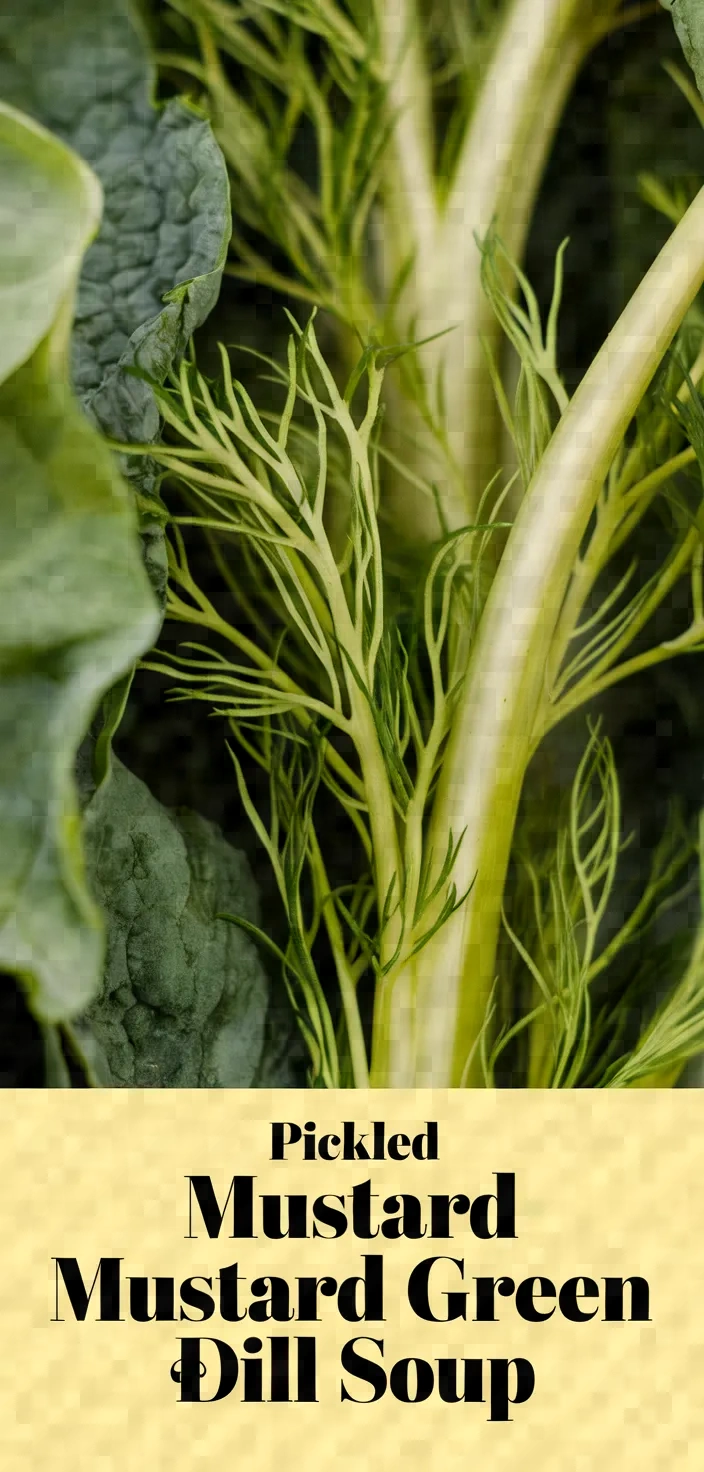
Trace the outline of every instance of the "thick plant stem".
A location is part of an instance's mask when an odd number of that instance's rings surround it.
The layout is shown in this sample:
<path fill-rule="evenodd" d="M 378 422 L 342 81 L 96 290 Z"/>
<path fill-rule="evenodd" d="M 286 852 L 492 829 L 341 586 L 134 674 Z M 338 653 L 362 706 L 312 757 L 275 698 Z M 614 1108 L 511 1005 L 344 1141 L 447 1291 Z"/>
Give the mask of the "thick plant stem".
<path fill-rule="evenodd" d="M 387 424 L 390 449 L 422 478 L 439 486 L 444 518 L 451 531 L 471 522 L 485 488 L 499 466 L 501 429 L 486 353 L 499 351 L 500 329 L 482 290 L 478 241 L 494 224 L 513 258 L 520 261 L 545 162 L 565 101 L 584 56 L 600 31 L 599 23 L 613 8 L 612 0 L 585 5 L 583 0 L 514 0 L 509 7 L 476 102 L 452 182 L 442 198 L 430 187 L 427 164 L 427 105 L 420 89 L 421 68 L 410 9 L 401 7 L 409 37 L 392 102 L 400 110 L 392 156 L 392 177 L 383 224 L 387 279 L 398 270 L 412 243 L 416 258 L 401 304 L 416 340 L 455 329 L 422 349 L 421 362 L 428 384 L 437 384 L 441 374 L 444 388 L 443 446 L 432 436 L 417 407 L 397 382 L 389 393 Z M 389 491 L 402 526 L 413 521 L 430 540 L 440 531 L 435 504 L 404 481 Z M 399 47 L 399 21 L 392 40 Z"/>
<path fill-rule="evenodd" d="M 546 450 L 515 523 L 488 598 L 437 793 L 428 842 L 435 855 L 445 852 L 449 833 L 464 834 L 454 875 L 459 894 L 473 885 L 467 902 L 416 958 L 412 973 L 402 971 L 394 980 L 403 1012 L 413 994 L 417 1044 L 412 1076 L 404 1065 L 376 1084 L 438 1086 L 482 1083 L 476 1062 L 467 1072 L 467 1059 L 483 1025 L 495 973 L 496 950 L 506 872 L 523 781 L 545 693 L 546 672 L 559 615 L 577 553 L 609 466 L 644 392 L 704 279 L 704 189 L 696 198 L 636 292 L 585 377 Z M 394 1033 L 393 1003 L 387 1026 Z"/>

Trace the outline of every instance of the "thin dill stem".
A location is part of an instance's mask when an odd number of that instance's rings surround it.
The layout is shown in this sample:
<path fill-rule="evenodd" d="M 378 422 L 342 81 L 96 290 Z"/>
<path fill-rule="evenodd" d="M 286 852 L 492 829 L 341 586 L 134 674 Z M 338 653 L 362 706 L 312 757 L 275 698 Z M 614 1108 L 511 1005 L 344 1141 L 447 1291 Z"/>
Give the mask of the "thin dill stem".
<path fill-rule="evenodd" d="M 644 628 L 667 594 L 684 574 L 700 544 L 697 532 L 692 529 L 664 564 L 622 610 L 602 629 L 598 629 L 565 668 L 551 693 L 555 720 L 562 718 L 559 714 L 564 696 L 573 694 L 579 689 L 587 699 L 591 681 L 613 665 L 623 651 L 631 645 L 639 632 Z M 576 678 L 585 668 L 587 672 L 580 680 Z"/>
<path fill-rule="evenodd" d="M 550 687 L 554 685 L 588 597 L 604 565 L 628 537 L 662 486 L 673 476 L 696 460 L 695 450 L 688 447 L 620 494 L 616 488 L 599 511 L 597 524 L 585 553 L 577 562 L 561 614 L 551 654 L 549 679 Z M 636 517 L 623 526 L 623 509 L 626 502 L 637 508 Z"/>
<path fill-rule="evenodd" d="M 662 465 L 627 490 L 622 497 L 622 507 L 630 509 L 631 515 L 624 518 L 614 534 L 610 548 L 610 555 L 614 554 L 628 538 L 651 504 L 662 485 L 681 471 L 696 461 L 696 453 L 692 447 L 688 447 L 670 458 Z"/>
<path fill-rule="evenodd" d="M 320 907 L 332 950 L 344 1012 L 354 1088 L 369 1088 L 369 1073 L 365 1042 L 359 1011 L 355 978 L 347 959 L 342 931 L 327 877 L 326 870 L 318 841 L 313 832 L 309 846 L 309 863 Z"/>
<path fill-rule="evenodd" d="M 532 750 L 535 750 L 548 731 L 587 701 L 594 698 L 612 685 L 679 653 L 685 653 L 699 646 L 704 638 L 704 625 L 695 621 L 682 636 L 618 664 L 614 663 L 649 620 L 691 562 L 700 544 L 700 533 L 693 528 L 687 535 L 678 553 L 671 559 L 669 567 L 622 636 L 592 668 L 586 676 L 559 698 L 556 704 L 545 713 L 533 736 Z"/>
<path fill-rule="evenodd" d="M 622 1063 L 608 1083 L 608 1087 L 668 1086 L 663 1081 L 678 1074 L 684 1061 L 695 1052 L 699 1051 L 704 1037 L 704 926 L 700 923 L 687 967 L 679 984 L 660 1006 L 635 1047 Z"/>
<path fill-rule="evenodd" d="M 249 625 L 257 631 L 262 646 L 253 645 L 262 654 L 271 640 L 272 630 L 266 624 L 259 611 L 254 605 L 240 583 L 233 575 L 227 559 L 224 555 L 220 540 L 207 530 L 206 537 L 213 561 L 234 601 L 241 609 Z"/>
<path fill-rule="evenodd" d="M 678 638 L 649 650 L 618 665 L 591 685 L 587 694 L 580 694 L 578 690 L 574 692 L 574 697 L 568 696 L 560 710 L 559 720 L 583 703 L 585 699 L 593 699 L 605 690 L 637 673 L 670 659 L 675 655 L 688 653 L 700 649 L 704 644 L 704 624 L 698 626 L 694 625 Z"/>
<path fill-rule="evenodd" d="M 380 910 L 391 886 L 399 881 L 401 860 L 395 819 L 385 762 L 383 757 L 368 695 L 359 688 L 352 674 L 347 671 L 346 678 L 350 709 L 350 727 L 360 764 L 365 799 L 368 809 Z M 331 554 L 329 594 L 333 620 L 343 647 L 347 649 L 352 664 L 363 669 L 365 662 L 364 653 L 358 633 L 351 619 L 342 588 L 332 577 L 334 562 Z M 395 951 L 398 922 L 394 921 L 382 943 L 382 965 L 384 954 Z"/>
<path fill-rule="evenodd" d="M 599 507 L 597 523 L 584 556 L 578 558 L 561 614 L 551 656 L 549 681 L 552 688 L 562 665 L 570 642 L 589 594 L 604 566 L 630 536 L 664 483 L 696 460 L 696 451 L 689 445 L 647 475 L 638 477 L 638 462 L 642 461 L 643 449 L 637 446 L 628 455 L 623 469 Z M 696 385 L 704 372 L 704 350 L 701 350 L 689 374 L 690 381 Z M 677 399 L 685 403 L 690 397 L 690 385 L 686 380 L 678 390 Z M 661 444 L 668 431 L 668 424 L 662 424 L 657 432 L 655 449 Z"/>
<path fill-rule="evenodd" d="M 266 671 L 272 683 L 284 693 L 307 698 L 301 687 L 278 666 L 271 663 L 269 655 L 238 629 L 225 620 L 194 585 L 188 590 L 199 596 L 199 606 L 195 607 L 185 604 L 180 605 L 171 594 L 166 616 L 182 622 L 191 622 L 211 629 L 248 656 L 256 666 Z M 363 783 L 328 740 L 323 742 L 323 749 L 326 762 L 356 798 L 363 798 L 365 790 Z M 312 724 L 311 716 L 304 707 L 296 706 L 292 712 L 298 722 L 306 729 L 310 729 Z M 329 720 L 331 712 L 325 712 Z M 346 731 L 349 725 L 345 722 Z"/>
<path fill-rule="evenodd" d="M 643 456 L 642 448 L 636 445 L 629 454 L 620 474 L 599 507 L 597 524 L 584 556 L 578 558 L 561 614 L 550 660 L 549 682 L 552 689 L 561 667 L 574 631 L 591 590 L 606 563 L 628 539 L 661 488 L 669 479 L 696 461 L 696 452 L 690 445 L 644 476 L 639 476 L 638 468 Z M 704 373 L 704 349 L 702 349 L 689 373 L 689 381 L 696 386 Z M 685 381 L 678 391 L 677 400 L 683 403 L 691 398 L 690 382 Z M 655 449 L 662 445 L 669 426 L 662 424 L 656 436 Z"/>

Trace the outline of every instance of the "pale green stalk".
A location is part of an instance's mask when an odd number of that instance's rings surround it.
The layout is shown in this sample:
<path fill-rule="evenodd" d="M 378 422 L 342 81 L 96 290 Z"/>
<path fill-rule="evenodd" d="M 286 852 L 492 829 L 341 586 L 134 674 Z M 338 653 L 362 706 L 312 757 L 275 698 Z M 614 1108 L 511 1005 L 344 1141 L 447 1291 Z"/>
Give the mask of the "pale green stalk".
<path fill-rule="evenodd" d="M 381 224 L 382 247 L 387 285 L 413 248 L 416 259 L 401 300 L 401 309 L 416 340 L 455 329 L 423 349 L 422 366 L 428 385 L 443 383 L 445 452 L 432 438 L 418 411 L 398 387 L 390 395 L 388 426 L 392 449 L 425 480 L 439 482 L 444 517 L 451 531 L 473 519 L 483 491 L 500 463 L 501 425 L 486 353 L 498 354 L 502 332 L 481 285 L 479 239 L 494 225 L 512 258 L 520 262 L 546 158 L 567 96 L 586 51 L 609 26 L 616 5 L 613 0 L 515 0 L 508 6 L 474 107 L 452 182 L 442 198 L 431 171 L 428 91 L 413 0 L 377 0 L 392 82 L 391 105 L 399 110 L 390 159 L 388 191 Z M 402 530 L 411 526 L 414 536 L 438 536 L 435 504 L 402 481 L 392 491 Z"/>
<path fill-rule="evenodd" d="M 438 219 L 437 198 L 433 166 L 433 126 L 430 82 L 421 43 L 415 0 L 397 0 L 392 5 L 386 0 L 375 0 L 382 53 L 389 77 L 389 105 L 395 116 L 385 193 L 386 209 L 383 228 L 389 233 L 384 246 L 399 266 L 411 247 L 416 251 L 418 265 L 432 263 Z"/>
<path fill-rule="evenodd" d="M 497 940 L 508 860 L 524 776 L 546 694 L 546 672 L 559 615 L 579 548 L 615 453 L 649 383 L 704 279 L 704 194 L 702 190 L 654 263 L 590 368 L 556 430 L 525 497 L 489 595 L 439 783 L 428 840 L 437 856 L 445 851 L 449 834 L 464 835 L 453 876 L 459 892 L 473 885 L 467 902 L 414 960 L 392 979 L 400 1001 L 398 1025 L 392 995 L 384 1036 L 376 1040 L 376 1056 L 384 1060 L 380 1068 L 373 1061 L 372 1082 L 378 1085 L 455 1086 L 462 1078 L 468 1054 L 482 1027 L 495 972 Z M 415 1055 L 393 1043 L 406 1034 L 400 1026 L 412 996 L 417 1041 Z M 464 1081 L 479 1082 L 475 1067 Z"/>

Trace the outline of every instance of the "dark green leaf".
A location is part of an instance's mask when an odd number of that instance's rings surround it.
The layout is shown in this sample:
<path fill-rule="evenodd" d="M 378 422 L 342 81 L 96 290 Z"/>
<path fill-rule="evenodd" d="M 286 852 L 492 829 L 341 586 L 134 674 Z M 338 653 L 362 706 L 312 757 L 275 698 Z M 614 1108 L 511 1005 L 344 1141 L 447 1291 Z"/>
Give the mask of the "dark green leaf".
<path fill-rule="evenodd" d="M 124 0 L 30 0 L 0 15 L 0 96 L 32 115 L 74 148 L 95 169 L 106 198 L 101 229 L 85 260 L 79 287 L 73 338 L 73 380 L 81 401 L 96 425 L 116 440 L 149 443 L 158 437 L 159 417 L 148 378 L 161 381 L 217 299 L 231 226 L 228 182 L 224 161 L 205 118 L 178 99 L 156 109 L 151 100 L 154 77 L 145 42 Z M 146 560 L 154 586 L 164 587 L 165 565 L 155 467 L 145 458 L 136 458 L 122 466 L 148 503 L 142 518 Z M 125 371 L 135 367 L 145 378 Z"/>
<path fill-rule="evenodd" d="M 257 894 L 245 855 L 231 847 L 213 824 L 192 813 L 170 814 L 139 779 L 113 758 L 111 775 L 92 796 L 83 815 L 90 882 L 108 921 L 108 950 L 103 990 L 82 1019 L 70 1026 L 69 1035 L 93 1082 L 109 1086 L 158 1087 L 225 1087 L 290 1086 L 298 1081 L 295 1066 L 300 1053 L 291 1010 L 271 989 L 255 945 L 241 930 L 218 917 L 227 905 L 256 924 Z"/>
<path fill-rule="evenodd" d="M 75 755 L 102 695 L 152 642 L 158 627 L 157 611 L 142 564 L 133 509 L 112 457 L 78 408 L 68 386 L 68 347 L 75 282 L 87 243 L 95 233 L 100 215 L 100 189 L 94 176 L 76 156 L 29 119 L 0 104 L 0 290 L 4 325 L 0 341 L 0 872 L 0 967 L 21 977 L 36 1017 L 49 1023 L 75 1015 L 96 994 L 102 970 L 103 932 L 101 917 L 86 886 L 73 770 Z"/>

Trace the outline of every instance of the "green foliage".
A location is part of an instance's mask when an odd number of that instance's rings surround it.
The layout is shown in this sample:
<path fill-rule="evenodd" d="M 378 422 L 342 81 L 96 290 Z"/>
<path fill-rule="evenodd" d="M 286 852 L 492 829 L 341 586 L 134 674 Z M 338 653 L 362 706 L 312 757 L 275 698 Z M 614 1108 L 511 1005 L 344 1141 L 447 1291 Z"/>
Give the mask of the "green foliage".
<path fill-rule="evenodd" d="M 218 918 L 223 907 L 234 906 L 252 924 L 258 919 L 256 891 L 245 855 L 229 846 L 214 826 L 193 813 L 171 814 L 153 798 L 144 784 L 115 759 L 108 780 L 91 796 L 84 811 L 84 835 L 90 885 L 107 919 L 107 956 L 102 989 L 87 1011 L 63 1030 L 67 1044 L 81 1057 L 93 1081 L 109 1087 L 253 1087 L 264 1079 L 270 1086 L 294 1084 L 295 1040 L 270 987 L 255 947 L 242 933 Z"/>
<path fill-rule="evenodd" d="M 563 242 L 556 256 L 552 302 L 544 330 L 537 300 L 530 284 L 493 229 L 480 244 L 482 259 L 481 273 L 484 292 L 502 329 L 504 340 L 513 347 L 520 365 L 512 408 L 509 403 L 497 366 L 492 361 L 492 376 L 504 423 L 514 445 L 523 486 L 527 487 L 551 436 L 556 417 L 566 409 L 569 400 L 557 365 L 557 334 L 563 282 L 563 260 L 568 241 Z M 515 299 L 518 286 L 524 304 Z"/>
<path fill-rule="evenodd" d="M 704 277 L 704 201 L 687 175 L 638 159 L 641 194 L 676 231 L 570 399 L 558 353 L 564 245 L 544 310 L 519 262 L 541 171 L 564 99 L 588 46 L 641 13 L 623 0 L 490 0 L 465 5 L 436 0 L 171 0 L 151 17 L 171 47 L 158 55 L 164 76 L 195 99 L 157 106 L 145 39 L 125 0 L 29 2 L 20 15 L 0 18 L 0 91 L 56 131 L 53 139 L 6 112 L 5 189 L 12 229 L 29 191 L 40 207 L 0 257 L 0 296 L 11 326 L 0 348 L 0 459 L 8 491 L 0 535 L 0 695 L 1 874 L 0 960 L 22 975 L 43 1028 L 48 1082 L 68 1086 L 71 1054 L 95 1083 L 124 1086 L 247 1086 L 296 1081 L 290 1024 L 299 1024 L 313 1086 L 494 1083 L 513 1059 L 530 1087 L 635 1086 L 664 1080 L 703 1047 L 702 930 L 662 938 L 659 916 L 687 885 L 693 850 L 687 824 L 671 819 L 637 892 L 627 894 L 620 788 L 611 747 L 595 725 L 561 812 L 520 808 L 522 787 L 544 737 L 622 680 L 704 647 L 702 317 L 692 304 Z M 245 863 L 202 818 L 166 812 L 108 751 L 129 694 L 130 667 L 155 630 L 127 492 L 110 451 L 135 489 L 149 570 L 171 621 L 191 628 L 191 642 L 148 655 L 143 669 L 170 677 L 173 700 L 197 700 L 226 728 L 234 791 L 267 858 L 289 929 L 281 944 L 259 917 Z M 216 300 L 230 232 L 227 169 L 235 185 L 231 273 L 313 306 L 305 328 L 294 319 L 285 365 L 259 340 L 271 390 L 263 409 L 220 347 L 220 372 L 209 378 L 189 341 Z M 81 817 L 71 774 L 78 745 L 108 685 L 101 736 L 82 753 L 93 766 Z M 703 37 L 697 6 L 671 0 L 675 25 L 700 81 Z M 80 417 L 67 383 L 72 297 L 80 276 L 72 343 L 74 385 L 94 428 Z M 64 143 L 94 165 L 107 206 L 97 239 L 96 183 Z M 668 70 L 700 123 L 703 105 L 681 71 Z M 283 985 L 271 995 L 259 955 L 273 957 Z M 101 988 L 101 912 L 108 920 L 108 957 Z"/>
<path fill-rule="evenodd" d="M 657 45 L 647 30 L 640 41 L 627 49 L 616 87 L 609 98 L 607 116 L 612 240 L 610 270 L 613 315 L 621 311 L 666 239 L 672 225 L 678 223 L 697 192 L 702 174 L 702 126 L 691 103 L 703 107 L 689 70 L 681 65 L 681 51 L 674 31 L 663 12 L 657 32 Z"/>
<path fill-rule="evenodd" d="M 290 947 L 280 959 L 311 1052 L 313 1080 L 334 1087 L 351 1073 L 358 1084 L 366 1077 L 367 1063 L 356 996 L 358 984 L 369 969 L 381 984 L 401 958 L 416 955 L 460 902 L 451 877 L 457 841 L 452 838 L 435 857 L 423 852 L 423 831 L 457 696 L 451 641 L 455 608 L 461 608 L 468 637 L 478 612 L 476 590 L 463 571 L 463 548 L 473 546 L 477 569 L 496 522 L 479 523 L 443 543 L 431 561 L 422 593 L 403 631 L 388 613 L 379 529 L 376 430 L 386 351 L 371 346 L 363 352 L 345 390 L 339 389 L 321 352 L 312 321 L 290 339 L 287 368 L 276 370 L 285 402 L 271 429 L 240 382 L 233 380 L 228 355 L 222 349 L 222 381 L 210 385 L 193 363 L 156 394 L 171 440 L 157 451 L 160 465 L 181 488 L 185 513 L 172 515 L 168 617 L 204 630 L 209 642 L 185 644 L 183 653 L 151 657 L 147 666 L 177 680 L 173 697 L 203 700 L 226 721 L 238 747 L 265 772 L 269 793 L 267 822 L 259 815 L 238 757 L 233 754 L 241 800 L 269 857 L 290 926 Z M 214 540 L 232 611 L 227 619 L 192 578 L 183 533 L 194 525 Z M 337 557 L 326 531 L 328 463 L 332 448 L 344 462 L 350 501 L 346 544 Z M 321 788 L 338 803 L 356 864 L 340 886 L 331 887 L 327 872 L 332 859 L 329 806 L 325 830 L 317 821 Z M 337 1038 L 313 954 L 319 932 L 326 931 L 341 991 L 346 1032 Z M 253 568 L 251 606 L 235 570 L 248 564 Z M 256 624 L 256 640 L 242 629 L 242 615 Z"/>
<path fill-rule="evenodd" d="M 91 165 L 101 182 L 105 200 L 102 225 L 85 258 L 78 288 L 72 344 L 72 381 L 83 406 L 96 427 L 122 441 L 151 442 L 158 437 L 159 421 L 153 394 L 143 375 L 161 381 L 217 299 L 230 231 L 229 188 L 224 162 L 205 118 L 176 98 L 159 109 L 153 103 L 154 73 L 143 39 L 126 0 L 67 0 L 58 7 L 50 0 L 30 0 L 0 16 L 0 97 L 32 115 L 71 146 Z M 139 494 L 147 555 L 153 582 L 163 596 L 165 578 L 162 523 L 154 465 L 126 458 L 122 465 Z"/>
<path fill-rule="evenodd" d="M 698 0 L 660 0 L 665 8 L 671 11 L 676 31 L 686 57 L 694 71 L 700 92 L 704 95 L 704 12 Z"/>
<path fill-rule="evenodd" d="M 98 228 L 101 189 L 91 171 L 61 143 L 11 108 L 0 109 L 0 288 L 3 303 L 2 368 L 0 375 L 0 891 L 0 966 L 21 976 L 36 1017 L 48 1021 L 71 1017 L 84 1007 L 100 986 L 103 949 L 102 920 L 86 883 L 73 771 L 74 756 L 102 695 L 151 643 L 159 623 L 139 551 L 133 507 L 111 456 L 77 406 L 68 384 L 68 351 L 74 288 L 84 251 Z"/>
<path fill-rule="evenodd" d="M 532 982 L 532 1002 L 519 1023 L 506 1021 L 485 1061 L 486 1082 L 493 1085 L 496 1063 L 507 1045 L 520 1036 L 528 1082 L 533 1087 L 595 1086 L 616 1076 L 613 1054 L 621 1042 L 625 1023 L 635 1004 L 651 1020 L 662 987 L 655 987 L 644 960 L 644 942 L 662 908 L 682 896 L 681 882 L 695 847 L 679 816 L 674 814 L 653 854 L 647 883 L 624 915 L 620 863 L 630 841 L 623 836 L 619 784 L 610 743 L 593 726 L 561 815 L 550 811 L 550 828 L 558 817 L 555 842 L 544 820 L 520 826 L 516 847 L 518 871 L 511 922 L 504 916 L 505 929 Z M 656 1043 L 650 1020 L 629 1041 L 635 1057 L 649 1062 L 632 1073 L 654 1074 L 673 1062 L 674 1015 L 680 1011 L 671 992 L 665 1005 L 673 1034 L 660 1022 Z M 692 1028 L 690 1039 L 676 1038 L 680 1064 L 698 1051 L 700 1033 Z M 513 972 L 511 989 L 491 1003 L 512 1009 L 521 975 Z M 704 996 L 686 986 L 692 1012 L 703 1007 Z"/>
<path fill-rule="evenodd" d="M 0 157 L 3 206 L 0 267 L 3 332 L 0 347 L 0 382 L 4 382 L 27 361 L 55 324 L 60 307 L 72 291 L 86 247 L 97 228 L 102 206 L 101 187 L 88 169 L 83 169 L 77 159 L 15 110 L 4 105 L 0 116 L 2 153 Z M 30 214 L 26 206 L 33 201 L 36 209 Z"/>
<path fill-rule="evenodd" d="M 697 384 L 704 370 L 704 350 L 701 318 L 693 311 L 653 388 L 643 399 L 630 436 L 615 457 L 596 506 L 592 524 L 574 566 L 557 629 L 547 684 L 549 695 L 535 741 L 574 710 L 628 676 L 672 658 L 676 654 L 696 653 L 704 647 L 704 616 L 701 474 L 692 475 L 692 466 L 704 464 L 704 409 Z M 689 579 L 691 616 L 677 635 L 647 646 L 642 636 L 649 627 L 657 626 L 657 615 L 673 590 L 685 579 Z M 657 540 L 662 552 L 646 575 L 639 569 L 637 554 L 626 563 L 623 552 L 643 522 L 656 515 L 664 533 Z"/>
<path fill-rule="evenodd" d="M 399 974 L 408 974 L 465 901 L 454 874 L 464 835 L 450 827 L 437 843 L 428 824 L 463 684 L 484 611 L 482 563 L 499 523 L 496 512 L 509 486 L 486 491 L 492 517 L 443 540 L 431 558 L 418 594 L 398 622 L 390 621 L 378 521 L 378 408 L 388 350 L 366 347 L 344 390 L 337 387 L 310 323 L 290 339 L 287 368 L 267 363 L 282 396 L 279 411 L 262 417 L 221 349 L 222 379 L 209 383 L 191 362 L 157 394 L 170 439 L 158 452 L 159 464 L 180 489 L 184 511 L 172 510 L 168 617 L 203 630 L 207 640 L 149 660 L 149 667 L 175 679 L 174 698 L 204 700 L 227 723 L 240 753 L 232 752 L 242 803 L 269 857 L 291 930 L 288 948 L 277 953 L 311 1058 L 311 1080 L 326 1087 L 365 1080 L 368 1066 L 356 992 L 364 975 L 374 975 L 379 1008 Z M 693 313 L 613 460 L 581 549 L 569 573 L 544 682 L 533 746 L 566 714 L 633 670 L 700 647 L 702 640 L 700 483 L 681 480 L 704 451 L 703 408 L 696 384 L 702 372 L 701 324 Z M 610 749 L 595 736 L 577 774 L 567 828 L 541 834 L 541 847 L 526 862 L 535 907 L 510 934 L 537 990 L 526 1016 L 503 1027 L 491 1052 L 488 1023 L 479 1040 L 487 1082 L 506 1044 L 530 1026 L 529 1082 L 569 1088 L 597 1069 L 613 1019 L 591 1024 L 591 986 L 635 940 L 692 853 L 681 825 L 669 830 L 656 854 L 648 887 L 614 937 L 603 933 L 613 899 L 621 841 L 618 785 Z M 496 369 L 495 380 L 527 484 L 543 460 L 553 416 L 570 410 L 556 361 L 562 251 L 557 258 L 553 300 L 544 329 L 531 286 L 493 236 L 483 243 L 485 285 L 522 368 L 512 411 Z M 693 620 L 682 635 L 625 658 L 673 588 L 691 576 Z M 655 506 L 667 533 L 661 565 L 634 583 L 635 566 L 614 574 L 622 548 Z M 213 547 L 232 611 L 226 614 L 193 580 L 184 535 L 198 526 Z M 347 542 L 336 554 L 325 531 L 330 464 L 350 489 Z M 340 883 L 327 878 L 335 858 L 326 791 L 339 803 L 356 846 Z M 336 1029 L 316 958 L 324 932 L 337 970 L 344 1024 Z M 241 753 L 262 768 L 269 791 L 265 821 L 245 779 Z M 511 299 L 510 276 L 519 278 L 524 306 Z M 533 931 L 540 941 L 537 960 L 527 949 Z"/>
<path fill-rule="evenodd" d="M 384 114 L 384 90 L 376 60 L 378 41 L 373 7 L 351 15 L 337 4 L 269 4 L 241 9 L 210 0 L 173 0 L 174 9 L 192 23 L 198 60 L 185 51 L 164 53 L 161 62 L 201 84 L 217 137 L 236 183 L 233 272 L 243 280 L 259 281 L 325 307 L 349 323 L 368 325 L 374 314 L 365 278 L 368 219 L 378 190 L 389 126 Z M 283 269 L 261 252 L 262 239 L 272 242 L 285 260 Z M 297 159 L 313 156 L 319 177 L 315 187 Z M 233 62 L 239 70 L 237 86 L 233 86 L 227 72 Z M 322 49 L 325 58 L 322 79 L 315 52 Z"/>
<path fill-rule="evenodd" d="M 617 1088 L 667 1085 L 677 1079 L 688 1060 L 700 1057 L 704 1049 L 704 934 L 701 918 L 691 946 L 691 954 L 679 982 L 672 979 L 671 988 L 629 1052 L 617 1059 L 604 1078 L 604 1086 Z M 639 979 L 641 991 L 656 993 L 663 973 L 646 964 Z"/>

